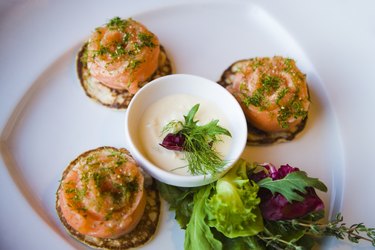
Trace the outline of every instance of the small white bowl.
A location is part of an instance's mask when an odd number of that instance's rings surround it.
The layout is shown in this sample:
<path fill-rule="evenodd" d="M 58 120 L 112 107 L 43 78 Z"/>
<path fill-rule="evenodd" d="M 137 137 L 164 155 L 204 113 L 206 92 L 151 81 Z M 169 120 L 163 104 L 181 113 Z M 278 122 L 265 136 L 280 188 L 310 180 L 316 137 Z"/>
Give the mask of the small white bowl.
<path fill-rule="evenodd" d="M 147 172 L 160 181 L 171 185 L 185 187 L 191 187 L 204 185 L 214 181 L 230 169 L 230 168 L 240 157 L 246 145 L 247 135 L 247 128 L 245 116 L 237 100 L 224 88 L 215 82 L 198 76 L 183 74 L 175 74 L 156 79 L 146 85 L 139 90 L 130 103 L 126 112 L 125 125 L 125 132 L 129 145 L 129 150 L 135 159 Z M 227 163 L 219 174 L 209 175 L 180 175 L 156 165 L 150 161 L 144 151 L 140 137 L 140 121 L 147 108 L 160 99 L 175 94 L 182 94 L 191 95 L 209 102 L 217 106 L 227 119 L 230 127 L 226 127 L 230 132 L 232 136 L 230 150 L 224 159 Z"/>

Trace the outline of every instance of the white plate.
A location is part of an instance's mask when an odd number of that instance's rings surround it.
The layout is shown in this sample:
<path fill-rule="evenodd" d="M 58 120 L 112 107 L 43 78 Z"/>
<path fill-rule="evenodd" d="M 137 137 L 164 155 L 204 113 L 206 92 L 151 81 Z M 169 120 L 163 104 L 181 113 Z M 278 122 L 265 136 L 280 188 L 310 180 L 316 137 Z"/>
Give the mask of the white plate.
<path fill-rule="evenodd" d="M 0 185 L 1 202 L 0 211 L 0 237 L 1 249 L 53 249 L 86 248 L 65 234 L 54 210 L 55 192 L 63 169 L 81 152 L 103 145 L 126 147 L 126 139 L 123 132 L 124 113 L 104 108 L 88 99 L 83 92 L 76 77 L 75 66 L 75 56 L 79 47 L 92 30 L 115 16 L 131 17 L 142 22 L 158 36 L 174 63 L 177 73 L 195 74 L 217 81 L 222 72 L 235 60 L 259 56 L 283 55 L 296 59 L 298 66 L 307 74 L 312 100 L 312 107 L 307 126 L 301 135 L 293 142 L 267 147 L 248 147 L 242 156 L 248 160 L 272 162 L 277 165 L 286 163 L 304 169 L 312 176 L 318 177 L 328 185 L 330 191 L 326 194 L 320 194 L 325 202 L 328 217 L 342 210 L 348 223 L 364 222 L 375 227 L 375 206 L 372 193 L 375 189 L 373 160 L 375 135 L 373 128 L 375 121 L 373 111 L 375 87 L 374 67 L 375 19 L 372 13 L 375 4 L 369 0 L 364 6 L 355 6 L 354 1 L 345 3 L 316 1 L 312 3 L 247 1 L 195 2 L 165 0 L 158 3 L 143 1 L 115 1 L 111 2 L 75 1 L 21 1 L 1 3 L 0 55 L 1 61 L 0 87 L 1 129 L 1 153 L 3 160 L 1 164 Z M 143 249 L 183 249 L 183 233 L 164 205 L 159 228 L 155 238 Z M 325 248 L 351 248 L 350 244 L 327 241 Z"/>

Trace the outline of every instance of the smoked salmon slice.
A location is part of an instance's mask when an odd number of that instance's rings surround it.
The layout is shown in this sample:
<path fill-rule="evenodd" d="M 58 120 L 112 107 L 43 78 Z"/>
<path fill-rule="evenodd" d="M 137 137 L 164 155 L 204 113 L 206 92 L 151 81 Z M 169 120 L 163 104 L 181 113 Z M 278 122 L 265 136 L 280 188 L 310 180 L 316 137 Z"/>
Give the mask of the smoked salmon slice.
<path fill-rule="evenodd" d="M 146 175 L 136 163 L 127 150 L 110 147 L 101 147 L 86 152 L 77 157 L 65 170 L 56 194 L 56 206 L 59 217 L 70 234 L 79 240 L 91 246 L 120 244 L 125 248 L 139 246 L 151 238 L 156 228 L 160 211 L 160 199 L 155 185 L 146 185 L 147 179 L 153 179 Z"/>
<path fill-rule="evenodd" d="M 249 133 L 248 140 L 248 144 L 266 144 L 288 140 L 292 140 L 304 128 L 307 118 L 310 105 L 310 99 L 306 77 L 296 66 L 296 62 L 292 59 L 279 56 L 269 57 L 253 58 L 245 60 L 241 60 L 234 63 L 223 73 L 218 83 L 222 85 L 236 97 L 244 112 L 248 122 Z"/>

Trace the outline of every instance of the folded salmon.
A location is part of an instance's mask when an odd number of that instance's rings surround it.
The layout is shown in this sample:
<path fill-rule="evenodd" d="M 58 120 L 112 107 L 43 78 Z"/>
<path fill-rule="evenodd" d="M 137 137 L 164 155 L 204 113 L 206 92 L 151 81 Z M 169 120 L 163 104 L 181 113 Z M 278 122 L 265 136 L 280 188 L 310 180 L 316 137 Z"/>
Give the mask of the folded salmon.
<path fill-rule="evenodd" d="M 248 140 L 248 144 L 266 144 L 288 140 L 292 140 L 296 134 L 303 130 L 307 119 L 310 102 L 308 87 L 306 81 L 306 76 L 298 69 L 294 60 L 292 59 L 276 56 L 271 58 L 267 57 L 259 58 L 254 58 L 235 62 L 223 73 L 219 82 L 223 86 L 234 95 L 241 105 L 247 119 L 249 131 Z"/>
<path fill-rule="evenodd" d="M 142 24 L 132 19 L 122 19 L 116 16 L 105 25 L 95 29 L 88 40 L 83 46 L 78 54 L 77 63 L 78 76 L 87 95 L 105 106 L 116 108 L 126 108 L 134 94 L 149 81 L 164 75 L 171 74 L 172 72 L 171 62 L 168 58 L 164 49 L 160 44 L 158 37 L 150 31 Z"/>
<path fill-rule="evenodd" d="M 127 150 L 110 147 L 102 147 L 85 152 L 71 162 L 64 172 L 56 196 L 56 206 L 58 214 L 68 232 L 77 239 L 91 246 L 110 249 L 112 245 L 120 245 L 124 249 L 138 246 L 149 240 L 155 232 L 160 211 L 160 202 L 158 192 L 154 186 L 146 186 L 143 171 L 137 165 Z"/>

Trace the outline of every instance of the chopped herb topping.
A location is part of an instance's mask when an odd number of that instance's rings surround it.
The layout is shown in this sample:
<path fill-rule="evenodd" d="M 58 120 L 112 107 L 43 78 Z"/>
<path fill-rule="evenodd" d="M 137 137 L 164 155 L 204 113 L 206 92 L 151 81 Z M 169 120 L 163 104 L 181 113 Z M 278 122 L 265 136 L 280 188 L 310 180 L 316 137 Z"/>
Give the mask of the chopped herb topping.
<path fill-rule="evenodd" d="M 127 161 L 125 161 L 121 159 L 115 162 L 116 166 L 120 166 L 126 162 Z"/>
<path fill-rule="evenodd" d="M 125 161 L 127 160 L 123 153 L 122 152 L 113 150 L 108 156 L 109 157 L 118 157 L 118 158 L 123 160 Z"/>
<path fill-rule="evenodd" d="M 243 103 L 247 106 L 252 105 L 256 107 L 258 107 L 262 110 L 266 109 L 269 104 L 265 97 L 265 95 L 269 95 L 273 93 L 279 89 L 281 80 L 279 77 L 268 75 L 263 75 L 263 76 L 260 81 L 261 85 L 261 87 L 255 90 L 251 96 L 245 93 L 243 93 Z M 246 88 L 242 87 L 242 91 Z M 241 91 L 241 87 L 240 85 L 240 89 Z"/>
<path fill-rule="evenodd" d="M 123 42 L 123 43 L 127 44 L 128 43 L 130 38 L 130 34 L 129 33 L 125 33 L 122 40 Z"/>
<path fill-rule="evenodd" d="M 124 45 L 120 43 L 119 42 L 116 46 L 116 47 L 115 51 L 110 55 L 114 58 L 120 57 L 126 54 L 126 51 Z"/>
<path fill-rule="evenodd" d="M 95 27 L 95 31 L 99 34 L 102 34 L 101 27 L 97 27 L 96 29 Z"/>
<path fill-rule="evenodd" d="M 100 50 L 97 50 L 95 54 L 99 56 L 101 56 L 106 54 L 110 52 L 109 48 L 107 47 L 102 46 L 98 49 Z"/>
<path fill-rule="evenodd" d="M 115 17 L 108 22 L 105 26 L 111 31 L 117 31 L 123 36 L 114 40 L 115 41 L 107 42 L 105 45 L 101 44 L 101 40 L 104 34 L 103 33 L 105 29 L 101 30 L 100 27 L 95 30 L 100 34 L 99 39 L 91 42 L 100 44 L 98 50 L 91 50 L 89 54 L 90 58 L 88 59 L 95 59 L 96 57 L 100 57 L 106 61 L 105 67 L 107 67 L 119 60 L 125 60 L 129 61 L 127 69 L 133 70 L 139 66 L 143 62 L 141 52 L 144 47 L 153 48 L 158 45 L 154 42 L 155 38 L 153 34 L 146 31 L 137 31 L 138 29 L 133 29 L 131 23 L 137 23 L 131 19 L 124 20 L 119 17 Z M 82 55 L 81 60 L 87 62 L 88 56 L 84 57 Z M 137 32 L 134 35 L 133 32 Z"/>
<path fill-rule="evenodd" d="M 113 204 L 112 208 L 123 208 L 135 198 L 133 194 L 139 190 L 138 177 L 129 175 L 128 173 L 124 173 L 121 167 L 127 161 L 127 157 L 122 152 L 113 150 L 104 155 L 95 152 L 80 161 L 80 166 L 81 170 L 79 174 L 80 178 L 80 183 L 79 185 L 74 181 L 63 182 L 64 191 L 68 196 L 70 201 L 69 206 L 78 211 L 84 211 L 83 199 L 94 199 L 95 208 L 97 211 L 101 210 L 105 202 L 107 202 L 109 197 Z M 109 219 L 113 216 L 111 211 L 107 214 L 106 219 Z M 91 195 L 86 195 L 89 193 L 95 194 L 95 198 Z M 103 159 L 103 157 L 107 157 L 107 160 Z M 90 191 L 94 188 L 94 192 Z"/>
<path fill-rule="evenodd" d="M 279 88 L 281 79 L 279 77 L 275 76 L 268 75 L 264 75 L 261 80 L 262 85 L 262 89 L 263 87 L 265 93 L 270 94 L 277 90 Z"/>
<path fill-rule="evenodd" d="M 119 18 L 121 17 L 114 17 L 107 23 L 107 27 L 111 30 L 115 30 L 124 31 L 127 25 L 127 22 L 129 21 Z"/>
<path fill-rule="evenodd" d="M 307 111 L 303 109 L 302 103 L 298 98 L 296 94 L 295 97 L 289 104 L 285 106 L 281 106 L 280 110 L 279 110 L 277 118 L 279 123 L 282 128 L 288 128 L 289 126 L 288 121 L 292 116 L 296 119 L 300 117 L 303 119 L 307 116 Z"/>
<path fill-rule="evenodd" d="M 97 172 L 93 173 L 92 172 L 92 177 L 95 183 L 95 186 L 99 189 L 101 189 L 103 181 L 104 181 L 105 177 L 104 175 Z"/>
<path fill-rule="evenodd" d="M 92 156 L 88 156 L 86 159 L 86 164 L 91 164 L 95 159 L 95 157 L 91 155 Z"/>
<path fill-rule="evenodd" d="M 114 44 L 113 45 L 114 49 L 109 48 L 111 47 L 100 46 L 99 50 L 94 51 L 94 57 L 99 56 L 101 56 L 109 54 L 112 59 L 118 58 L 126 54 L 127 53 L 122 43 L 116 43 Z"/>
<path fill-rule="evenodd" d="M 245 95 L 243 101 L 246 106 L 248 106 L 252 105 L 256 107 L 262 107 L 263 100 L 265 99 L 263 92 L 261 89 L 256 89 L 258 90 L 254 91 L 253 95 L 249 96 Z"/>
<path fill-rule="evenodd" d="M 279 74 L 273 72 L 274 68 L 271 68 L 272 73 L 261 73 L 262 69 L 261 68 L 260 74 L 261 74 L 258 81 L 259 87 L 250 94 L 249 89 L 246 85 L 246 82 L 242 82 L 239 87 L 240 91 L 240 96 L 244 105 L 248 107 L 251 105 L 260 109 L 260 111 L 265 110 L 270 107 L 271 104 L 267 97 L 272 96 L 276 94 L 275 104 L 281 109 L 278 112 L 277 117 L 280 127 L 284 128 L 288 128 L 290 118 L 294 117 L 295 119 L 300 118 L 304 119 L 307 115 L 307 110 L 304 110 L 303 103 L 298 96 L 299 90 L 298 85 L 293 92 L 295 93 L 291 101 L 282 101 L 287 94 L 292 90 L 284 84 L 285 79 Z M 294 61 L 289 58 L 281 60 L 281 70 L 290 74 L 293 80 L 297 82 L 304 81 L 306 77 L 298 71 L 293 71 Z M 267 61 L 257 58 L 249 60 L 249 64 L 246 66 L 251 73 L 251 68 L 254 72 L 257 68 L 265 66 Z M 273 65 L 269 65 L 270 67 L 277 67 Z M 266 72 L 270 72 L 268 68 Z"/>
<path fill-rule="evenodd" d="M 292 68 L 292 59 L 288 58 L 287 57 L 284 61 L 285 66 L 284 71 L 289 72 L 290 72 L 290 71 Z"/>
<path fill-rule="evenodd" d="M 289 91 L 289 88 L 285 88 L 287 87 L 283 88 L 278 92 L 278 95 L 276 100 L 276 104 L 280 106 L 280 102 L 285 96 Z"/>
<path fill-rule="evenodd" d="M 109 56 L 114 59 L 119 58 L 125 55 L 128 55 L 132 57 L 135 57 L 135 55 L 139 54 L 141 49 L 143 46 L 143 44 L 134 43 L 133 45 L 134 49 L 132 50 L 126 50 L 126 43 L 125 45 L 123 41 L 118 43 L 114 44 L 115 49 L 111 49 L 108 47 L 101 46 L 99 50 L 95 51 L 94 55 L 102 56 L 107 54 L 111 55 Z M 134 69 L 143 61 L 135 59 L 131 59 L 128 68 L 133 69 Z M 151 43 L 153 45 L 151 45 L 147 42 L 146 41 L 147 46 L 155 46 L 155 44 Z M 123 40 L 127 41 L 127 38 Z"/>
<path fill-rule="evenodd" d="M 68 182 L 64 184 L 67 186 L 64 190 L 67 195 L 68 193 L 70 202 L 71 200 L 71 204 L 68 205 L 78 211 L 82 211 L 86 209 L 82 207 L 81 202 L 84 196 L 86 195 L 87 189 L 85 188 L 80 189 L 73 187 L 71 182 Z"/>
<path fill-rule="evenodd" d="M 135 69 L 137 66 L 141 64 L 141 61 L 139 60 L 131 60 L 128 65 L 127 67 L 131 69 Z"/>
<path fill-rule="evenodd" d="M 251 64 L 252 69 L 255 70 L 259 67 L 263 65 L 262 61 L 257 58 L 256 58 L 252 60 L 255 60 L 255 62 Z"/>
<path fill-rule="evenodd" d="M 152 48 L 156 46 L 153 42 L 152 39 L 155 37 L 152 34 L 140 33 L 139 32 L 138 37 L 141 42 L 141 46 L 144 47 L 142 46 L 150 47 Z"/>

